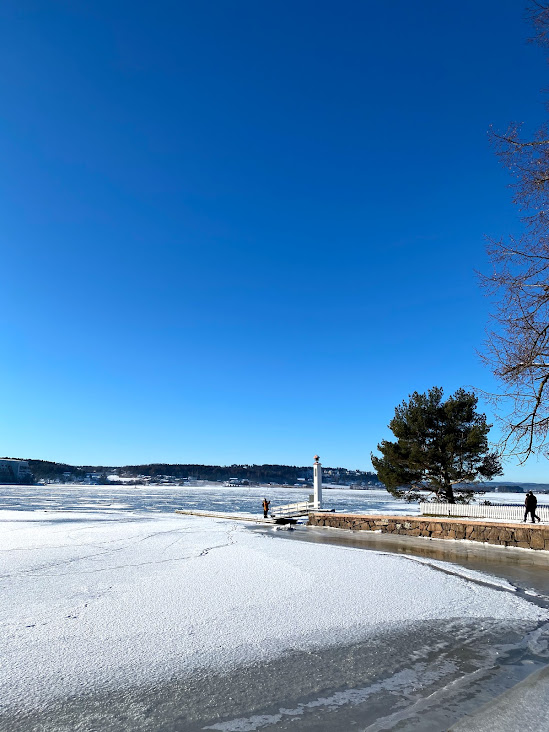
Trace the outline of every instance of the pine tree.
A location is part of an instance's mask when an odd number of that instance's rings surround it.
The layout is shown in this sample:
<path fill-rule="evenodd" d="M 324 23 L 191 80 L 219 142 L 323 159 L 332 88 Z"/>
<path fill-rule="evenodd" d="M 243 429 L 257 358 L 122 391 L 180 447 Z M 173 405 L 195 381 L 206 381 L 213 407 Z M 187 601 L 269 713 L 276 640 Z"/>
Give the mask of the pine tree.
<path fill-rule="evenodd" d="M 419 498 L 419 490 L 431 490 L 437 498 L 448 502 L 465 501 L 470 493 L 466 490 L 453 490 L 456 484 L 472 482 L 479 478 L 489 480 L 502 472 L 499 454 L 489 451 L 488 436 L 491 425 L 487 424 L 486 416 L 476 411 L 477 397 L 461 388 L 444 402 L 442 388 L 434 387 L 422 395 L 416 392 L 398 406 L 389 427 L 397 439 L 393 442 L 383 440 L 377 447 L 383 457 L 372 456 L 372 462 L 380 480 L 384 483 L 388 491 L 397 497 L 412 500 Z"/>

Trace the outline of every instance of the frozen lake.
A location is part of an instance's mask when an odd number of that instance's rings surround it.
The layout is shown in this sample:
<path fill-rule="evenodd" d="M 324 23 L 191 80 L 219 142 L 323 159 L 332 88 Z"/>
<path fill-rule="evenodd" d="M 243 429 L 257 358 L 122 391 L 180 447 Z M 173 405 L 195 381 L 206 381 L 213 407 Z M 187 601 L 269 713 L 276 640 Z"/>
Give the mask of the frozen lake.
<path fill-rule="evenodd" d="M 239 513 L 262 514 L 261 503 L 265 495 L 271 502 L 271 508 L 283 504 L 307 500 L 311 490 L 278 486 L 243 487 L 225 487 L 217 483 L 198 486 L 181 487 L 161 486 L 75 486 L 54 484 L 43 486 L 0 486 L 0 508 L 20 510 L 62 510 L 93 511 L 97 510 L 171 513 L 178 508 Z M 395 499 L 385 490 L 324 489 L 323 495 L 324 505 L 337 511 L 364 513 L 419 514 L 418 505 Z M 478 497 L 478 501 L 487 500 L 493 503 L 523 504 L 524 495 L 512 493 L 489 493 Z M 549 504 L 549 495 L 540 494 L 537 500 L 542 504 Z"/>
<path fill-rule="evenodd" d="M 506 580 L 446 563 L 348 547 L 281 540 L 287 532 L 263 528 L 259 531 L 235 521 L 140 511 L 55 511 L 0 510 L 0 630 L 3 640 L 3 662 L 0 666 L 0 728 L 12 732 L 37 730 L 135 730 L 247 732 L 279 730 L 390 729 L 442 732 L 463 715 L 547 663 L 549 610 Z"/>
<path fill-rule="evenodd" d="M 479 557 L 479 547 L 469 548 L 479 561 L 450 562 L 428 553 L 425 540 L 415 555 L 399 556 L 383 543 L 366 552 L 357 544 L 337 545 L 337 532 L 321 535 L 304 527 L 294 532 L 224 520 L 174 515 L 176 507 L 260 515 L 263 495 L 275 505 L 308 498 L 308 491 L 273 487 L 229 488 L 216 485 L 194 487 L 4 486 L 0 488 L 0 631 L 3 639 L 3 662 L 0 666 L 0 728 L 16 732 L 87 730 L 189 732 L 212 729 L 222 732 L 260 732 L 292 730 L 384 730 L 440 732 L 549 662 L 549 599 L 529 580 L 546 567 L 521 567 L 503 576 Z M 417 506 L 394 500 L 386 491 L 335 490 L 325 491 L 326 505 L 340 510 L 370 513 L 417 513 Z M 529 553 L 516 550 L 512 556 L 518 561 Z M 301 533 L 312 541 L 294 541 Z M 524 497 L 508 494 L 512 503 Z"/>
<path fill-rule="evenodd" d="M 261 504 L 265 495 L 271 502 L 271 506 L 307 500 L 312 490 L 287 487 L 270 486 L 248 487 L 224 487 L 218 483 L 185 487 L 157 486 L 76 486 L 62 485 L 30 486 L 0 486 L 0 508 L 23 510 L 67 510 L 90 511 L 98 510 L 172 513 L 178 508 L 253 514 L 262 514 Z M 335 510 L 385 513 L 383 512 L 418 513 L 418 505 L 396 500 L 385 490 L 361 491 L 336 489 L 324 491 L 324 503 Z"/>

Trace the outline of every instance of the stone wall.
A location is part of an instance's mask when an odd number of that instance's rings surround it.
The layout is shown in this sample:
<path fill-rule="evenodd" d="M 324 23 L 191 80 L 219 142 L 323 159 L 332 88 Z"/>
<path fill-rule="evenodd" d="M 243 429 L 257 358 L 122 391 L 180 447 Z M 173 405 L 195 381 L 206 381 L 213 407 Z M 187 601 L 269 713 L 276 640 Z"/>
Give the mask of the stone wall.
<path fill-rule="evenodd" d="M 445 539 L 465 539 L 504 546 L 511 546 L 542 550 L 549 550 L 549 525 L 486 522 L 481 520 L 472 520 L 451 518 L 366 515 L 314 512 L 310 512 L 308 525 L 320 526 L 360 531 L 374 531 L 399 535 L 418 536 Z"/>

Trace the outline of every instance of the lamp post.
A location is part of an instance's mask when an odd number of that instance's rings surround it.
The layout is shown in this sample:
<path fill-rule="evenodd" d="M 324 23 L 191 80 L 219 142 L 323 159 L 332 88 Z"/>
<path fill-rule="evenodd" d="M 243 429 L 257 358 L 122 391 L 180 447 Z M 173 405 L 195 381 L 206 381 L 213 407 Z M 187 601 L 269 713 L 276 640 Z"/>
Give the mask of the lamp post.
<path fill-rule="evenodd" d="M 314 473 L 314 509 L 322 509 L 322 469 L 321 464 L 319 461 L 319 456 L 315 454 L 314 459 L 314 467 L 313 465 Z"/>

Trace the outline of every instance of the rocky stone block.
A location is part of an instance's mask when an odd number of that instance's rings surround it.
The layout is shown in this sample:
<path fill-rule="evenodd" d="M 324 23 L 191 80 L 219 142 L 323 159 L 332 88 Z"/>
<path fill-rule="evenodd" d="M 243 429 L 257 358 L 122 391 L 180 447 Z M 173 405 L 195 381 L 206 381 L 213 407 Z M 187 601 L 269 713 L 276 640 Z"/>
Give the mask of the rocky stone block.
<path fill-rule="evenodd" d="M 499 537 L 500 535 L 500 540 L 503 542 L 508 542 L 512 537 L 512 533 L 510 529 L 506 528 L 500 528 Z"/>
<path fill-rule="evenodd" d="M 541 532 L 532 532 L 532 536 L 530 540 L 530 545 L 532 549 L 545 549 L 545 543 L 543 535 Z"/>

